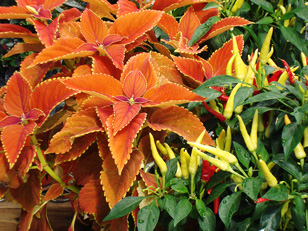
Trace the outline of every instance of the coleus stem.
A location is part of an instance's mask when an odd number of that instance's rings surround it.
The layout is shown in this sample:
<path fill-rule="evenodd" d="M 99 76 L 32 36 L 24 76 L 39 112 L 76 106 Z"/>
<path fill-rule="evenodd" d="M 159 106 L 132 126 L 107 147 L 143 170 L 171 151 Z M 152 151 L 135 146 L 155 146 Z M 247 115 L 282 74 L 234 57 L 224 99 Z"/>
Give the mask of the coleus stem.
<path fill-rule="evenodd" d="M 66 185 L 62 180 L 47 163 L 40 147 L 36 138 L 35 135 L 32 135 L 31 138 L 32 142 L 35 147 L 37 155 L 38 158 L 43 167 L 44 170 L 55 180 L 64 188 L 66 188 L 76 193 L 77 194 L 79 194 L 80 191 L 81 190 L 76 187 L 72 185 Z"/>

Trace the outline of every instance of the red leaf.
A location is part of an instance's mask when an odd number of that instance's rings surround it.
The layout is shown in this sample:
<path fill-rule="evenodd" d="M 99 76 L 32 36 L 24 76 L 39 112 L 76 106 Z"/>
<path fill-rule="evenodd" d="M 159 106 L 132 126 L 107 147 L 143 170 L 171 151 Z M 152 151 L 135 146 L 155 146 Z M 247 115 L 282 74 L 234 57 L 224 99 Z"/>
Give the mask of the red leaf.
<path fill-rule="evenodd" d="M 114 66 L 120 69 L 123 69 L 123 61 L 126 49 L 124 45 L 120 44 L 113 44 L 107 47 L 98 47 L 97 49 L 101 54 L 106 55 L 111 59 Z"/>
<path fill-rule="evenodd" d="M 100 20 L 102 19 L 87 8 L 83 13 L 81 18 L 81 22 L 80 25 L 82 33 L 86 39 L 89 43 L 97 44 L 97 46 L 98 46 L 103 43 L 103 39 L 108 35 L 108 29 L 104 21 Z"/>
<path fill-rule="evenodd" d="M 116 34 L 121 36 L 122 37 L 128 37 L 123 39 L 121 43 L 123 44 L 127 44 L 133 42 L 139 37 L 154 27 L 160 19 L 163 13 L 163 12 L 156 11 L 152 10 L 144 10 L 146 11 L 136 12 L 124 15 L 116 19 L 112 25 L 109 29 L 109 34 Z"/>
<path fill-rule="evenodd" d="M 157 188 L 157 184 L 155 175 L 151 173 L 145 172 L 142 170 L 140 170 L 140 174 L 147 187 L 152 187 Z"/>
<path fill-rule="evenodd" d="M 48 190 L 45 195 L 43 199 L 45 201 L 49 201 L 55 199 L 61 195 L 62 195 L 63 191 L 63 187 L 58 183 L 56 183 L 52 185 Z"/>
<path fill-rule="evenodd" d="M 47 47 L 52 46 L 56 37 L 56 33 L 59 25 L 59 18 L 56 18 L 48 25 L 39 20 L 32 20 L 34 24 L 36 30 L 42 43 Z"/>
<path fill-rule="evenodd" d="M 117 2 L 119 7 L 117 16 L 119 17 L 126 14 L 133 12 L 135 12 L 139 11 L 139 10 L 134 2 L 132 2 L 128 0 L 120 0 Z"/>
<path fill-rule="evenodd" d="M 17 43 L 3 56 L 2 57 L 2 58 L 6 58 L 16 54 L 19 54 L 32 51 L 37 52 L 41 52 L 42 49 L 46 47 L 42 44 L 35 44 L 21 43 Z M 25 58 L 25 59 L 30 56 L 35 55 L 37 54 L 33 53 Z M 31 62 L 32 64 L 32 61 Z"/>
<path fill-rule="evenodd" d="M 64 11 L 60 13 L 59 18 L 59 23 L 61 24 L 65 22 L 74 21 L 76 20 L 81 16 L 81 12 L 76 8 L 69 8 L 71 9 L 64 10 Z"/>
<path fill-rule="evenodd" d="M 158 25 L 169 37 L 172 40 L 176 39 L 178 31 L 178 27 L 179 25 L 177 21 L 172 15 L 166 13 L 164 14 L 163 14 L 158 24 Z M 154 4 L 155 5 L 156 1 Z"/>
<path fill-rule="evenodd" d="M 115 164 L 113 159 L 110 155 L 104 160 L 103 165 L 103 170 L 100 177 L 106 197 L 106 201 L 108 202 L 110 207 L 112 207 L 124 197 L 131 186 L 135 180 L 138 173 L 141 167 L 142 159 L 143 161 L 143 156 L 141 152 L 136 150 L 131 153 L 131 157 L 123 169 L 121 175 L 118 175 L 118 168 Z"/>
<path fill-rule="evenodd" d="M 20 117 L 14 116 L 7 116 L 0 121 L 0 126 L 1 128 L 12 125 L 16 125 L 22 122 Z"/>
<path fill-rule="evenodd" d="M 29 211 L 21 210 L 21 214 L 19 218 L 20 221 L 19 222 L 17 229 L 19 231 L 29 231 L 33 218 L 33 215 L 34 207 Z"/>
<path fill-rule="evenodd" d="M 112 122 L 114 117 L 112 116 L 107 120 L 108 128 L 109 145 L 111 152 L 112 156 L 118 169 L 120 175 L 122 171 L 127 162 L 130 158 L 130 153 L 131 155 L 133 145 L 133 141 L 137 135 L 146 119 L 146 115 L 145 113 L 141 113 L 141 114 L 136 115 L 134 119 L 124 128 L 120 131 L 114 136 L 113 134 L 114 132 L 112 126 Z"/>
<path fill-rule="evenodd" d="M 59 6 L 60 6 L 67 0 L 45 0 L 41 2 L 43 3 L 43 8 L 46 9 L 52 10 Z"/>
<path fill-rule="evenodd" d="M 5 154 L 8 160 L 11 169 L 13 167 L 17 160 L 21 151 L 25 144 L 26 138 L 27 140 L 28 135 L 32 134 L 36 125 L 34 122 L 30 121 L 26 126 L 20 125 L 22 124 L 15 125 L 11 125 L 4 128 L 1 135 L 2 143 L 4 147 L 5 151 Z"/>
<path fill-rule="evenodd" d="M 29 176 L 26 183 L 22 184 L 21 186 L 16 189 L 10 189 L 10 191 L 15 200 L 25 209 L 28 211 L 32 210 L 36 205 L 40 205 L 41 188 L 40 179 L 40 174 L 38 170 L 33 170 L 29 172 Z"/>
<path fill-rule="evenodd" d="M 66 120 L 66 122 L 62 130 L 53 136 L 51 140 L 48 148 L 44 153 L 56 153 L 56 154 L 68 152 L 71 148 L 71 147 L 74 142 L 75 138 L 80 137 L 93 132 L 101 131 L 101 124 L 98 118 L 94 109 L 90 109 L 88 110 L 79 111 L 75 114 Z"/>
<path fill-rule="evenodd" d="M 97 109 L 96 110 L 101 122 L 102 123 L 104 128 L 107 129 L 107 120 L 113 113 L 114 112 L 112 107 L 97 107 Z"/>
<path fill-rule="evenodd" d="M 31 13 L 26 10 L 25 8 L 18 6 L 11 6 L 9 7 L 0 7 L 0 19 L 24 19 L 31 16 Z"/>
<path fill-rule="evenodd" d="M 0 38 L 22 38 L 26 42 L 34 44 L 35 43 L 40 43 L 40 42 L 36 35 L 34 34 L 29 30 L 21 26 L 12 24 L 6 24 L 2 23 L 4 24 L 0 24 Z"/>
<path fill-rule="evenodd" d="M 95 214 L 96 221 L 101 224 L 104 217 L 108 214 L 110 210 L 105 198 L 104 194 L 102 190 L 102 187 L 99 180 L 93 180 L 89 182 L 81 189 L 81 190 L 79 194 L 79 205 L 82 210 L 86 213 L 91 214 Z"/>
<path fill-rule="evenodd" d="M 196 15 L 192 7 L 190 7 L 181 18 L 180 21 L 178 31 L 181 31 L 183 36 L 189 40 L 190 40 L 196 28 L 201 24 Z"/>
<path fill-rule="evenodd" d="M 15 169 L 10 169 L 6 158 L 4 153 L 0 153 L 0 181 L 2 184 L 6 189 L 11 188 L 17 188 L 23 183 L 22 178 L 21 180 L 19 176 L 18 178 L 16 171 L 15 173 Z M 5 191 L 1 190 L 1 194 L 4 193 L 4 192 Z M 1 146 L 0 150 L 3 151 L 3 149 Z M 1 186 L 0 188 L 2 188 Z"/>
<path fill-rule="evenodd" d="M 125 77 L 123 85 L 123 89 L 125 94 L 128 98 L 134 98 L 134 99 L 142 96 L 146 89 L 146 84 L 147 86 L 146 80 L 142 73 L 139 70 L 135 69 L 137 70 L 131 72 Z"/>
<path fill-rule="evenodd" d="M 49 114 L 54 108 L 57 105 L 71 96 L 77 93 L 75 91 L 68 88 L 58 79 L 53 79 L 51 80 L 45 81 L 43 82 L 35 88 L 31 96 L 30 101 L 30 107 L 33 108 L 39 109 L 44 112 L 45 116 L 41 121 L 40 120 L 39 126 L 42 124 Z"/>
<path fill-rule="evenodd" d="M 128 214 L 124 216 L 116 219 L 111 220 L 111 222 L 110 231 L 124 231 L 128 230 L 129 226 L 128 225 Z"/>
<path fill-rule="evenodd" d="M 216 50 L 208 60 L 209 64 L 213 67 L 213 76 L 221 75 L 225 75 L 226 73 L 226 67 L 228 62 L 232 56 L 233 54 L 232 52 L 233 48 L 232 39 L 231 39 L 223 45 L 220 49 Z M 240 54 L 242 53 L 243 46 L 244 44 L 243 35 L 238 35 L 240 36 L 236 36 L 236 39 Z M 222 59 L 221 57 L 223 56 L 224 58 Z"/>
<path fill-rule="evenodd" d="M 175 106 L 170 107 L 166 108 L 155 111 L 147 121 L 149 126 L 154 130 L 170 130 L 182 136 L 188 141 L 193 141 L 193 142 L 197 139 L 199 135 L 204 129 L 202 122 L 193 114 L 189 111 L 187 109 Z M 202 141 L 203 144 L 211 145 L 215 145 L 211 137 L 206 133 Z"/>
<path fill-rule="evenodd" d="M 71 161 L 76 159 L 86 151 L 91 144 L 95 141 L 96 137 L 96 133 L 89 133 L 91 134 L 87 134 L 81 137 L 78 137 L 75 139 L 71 149 L 67 152 L 62 154 L 59 154 L 57 155 L 55 163 L 57 164 L 62 163 L 67 161 Z"/>
<path fill-rule="evenodd" d="M 14 74 L 9 80 L 7 84 L 7 89 L 5 97 L 4 106 L 8 114 L 20 117 L 23 115 L 25 115 L 30 111 L 29 102 L 30 97 L 31 93 L 31 88 L 28 82 L 17 72 L 14 73 Z"/>
<path fill-rule="evenodd" d="M 118 101 L 114 106 L 114 111 L 113 130 L 113 136 L 114 136 L 120 131 L 128 125 L 135 117 L 139 112 L 141 107 L 139 104 L 132 104 L 132 105 L 126 102 L 124 102 Z"/>
<path fill-rule="evenodd" d="M 40 213 L 35 215 L 37 216 L 33 216 L 33 219 L 31 223 L 31 227 L 29 231 L 35 231 L 42 230 L 46 231 L 50 231 L 54 230 L 52 229 L 48 220 L 47 213 L 47 204 L 37 213 Z"/>
<path fill-rule="evenodd" d="M 36 155 L 36 151 L 34 146 L 25 146 L 22 150 L 18 159 L 13 169 L 19 176 L 23 178 L 27 173 L 32 165 L 32 163 Z"/>
<path fill-rule="evenodd" d="M 102 160 L 98 153 L 97 146 L 95 145 L 91 145 L 87 151 L 79 158 L 79 160 L 74 166 L 72 171 L 77 184 L 80 185 L 84 185 L 88 183 L 89 181 L 99 179 L 101 170 L 102 170 Z"/>
<path fill-rule="evenodd" d="M 106 74 L 112 76 L 117 79 L 119 80 L 120 79 L 121 71 L 120 69 L 116 68 L 112 61 L 108 57 L 104 56 L 92 56 L 93 61 L 92 68 L 93 74 Z"/>

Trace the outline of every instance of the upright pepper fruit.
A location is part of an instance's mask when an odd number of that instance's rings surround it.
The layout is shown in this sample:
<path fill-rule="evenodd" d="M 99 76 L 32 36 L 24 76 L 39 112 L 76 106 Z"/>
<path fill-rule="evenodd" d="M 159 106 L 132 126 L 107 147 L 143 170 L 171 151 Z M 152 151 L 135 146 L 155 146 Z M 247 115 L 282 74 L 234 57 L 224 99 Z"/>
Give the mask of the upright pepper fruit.
<path fill-rule="evenodd" d="M 268 184 L 268 186 L 273 187 L 277 185 L 278 183 L 278 182 L 276 178 L 270 171 L 266 163 L 261 159 L 260 158 L 259 162 L 261 169 L 264 175 L 265 179 Z"/>
<path fill-rule="evenodd" d="M 255 153 L 256 149 L 256 145 L 252 142 L 251 138 L 248 134 L 246 127 L 241 117 L 242 116 L 237 115 L 240 127 L 240 130 L 242 134 L 242 136 L 248 149 L 251 153 Z"/>
<path fill-rule="evenodd" d="M 263 65 L 263 66 L 267 63 L 268 59 L 269 47 L 270 47 L 271 39 L 273 32 L 273 27 L 271 27 L 268 32 L 266 37 L 263 43 L 260 53 L 259 58 L 261 65 Z"/>
<path fill-rule="evenodd" d="M 236 93 L 241 86 L 243 84 L 239 83 L 232 89 L 232 91 L 227 102 L 225 107 L 224 112 L 223 114 L 226 119 L 230 119 L 232 117 L 234 109 L 233 110 L 234 106 L 234 98 Z"/>
<path fill-rule="evenodd" d="M 159 154 L 155 144 L 154 138 L 152 134 L 150 133 L 149 135 L 150 139 L 150 143 L 152 154 L 153 157 L 155 162 L 158 166 L 163 177 L 164 180 L 167 172 L 167 166 L 165 162 L 161 157 Z"/>
<path fill-rule="evenodd" d="M 181 166 L 182 174 L 183 178 L 187 180 L 188 178 L 189 180 L 189 170 L 188 172 L 189 161 L 187 161 L 191 158 L 190 157 L 185 148 L 182 148 L 180 151 L 180 156 Z"/>
<path fill-rule="evenodd" d="M 164 145 L 166 149 L 170 160 L 176 158 L 174 153 L 170 146 L 166 143 L 164 143 Z M 177 162 L 177 171 L 175 175 L 177 178 L 181 178 L 182 176 L 181 166 L 180 165 L 178 161 Z"/>

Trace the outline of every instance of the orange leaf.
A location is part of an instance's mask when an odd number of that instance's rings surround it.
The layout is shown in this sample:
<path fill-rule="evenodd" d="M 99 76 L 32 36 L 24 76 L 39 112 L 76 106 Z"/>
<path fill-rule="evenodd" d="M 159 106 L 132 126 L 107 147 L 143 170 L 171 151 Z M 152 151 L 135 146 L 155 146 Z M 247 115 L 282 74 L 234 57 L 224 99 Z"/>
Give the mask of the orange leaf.
<path fill-rule="evenodd" d="M 48 25 L 39 20 L 32 20 L 34 24 L 34 26 L 37 32 L 42 43 L 43 44 L 47 47 L 51 46 L 53 44 L 56 37 L 56 33 L 59 25 L 59 18 L 56 18 Z"/>
<path fill-rule="evenodd" d="M 31 231 L 38 230 L 51 231 L 53 230 L 50 225 L 47 215 L 47 204 L 43 206 L 36 215 L 37 216 L 33 216 L 33 219 L 31 223 L 31 228 L 28 230 Z"/>
<path fill-rule="evenodd" d="M 147 187 L 151 187 L 149 186 L 156 188 L 157 188 L 157 184 L 155 175 L 151 173 L 145 172 L 141 169 L 140 170 L 140 174 Z"/>
<path fill-rule="evenodd" d="M 134 2 L 127 0 L 119 0 L 117 3 L 119 7 L 117 16 L 119 17 L 126 14 L 133 12 L 135 12 L 139 11 L 139 10 Z"/>
<path fill-rule="evenodd" d="M 71 96 L 77 93 L 75 91 L 68 88 L 58 79 L 52 79 L 43 82 L 35 88 L 31 96 L 30 101 L 30 107 L 33 108 L 39 109 L 44 112 L 46 116 L 42 119 L 38 125 L 39 126 L 43 123 L 48 116 L 50 112 L 54 109 L 54 107 Z"/>
<path fill-rule="evenodd" d="M 93 180 L 89 182 L 81 189 L 81 190 L 79 194 L 79 205 L 82 210 L 86 213 L 90 214 L 94 214 L 97 222 L 101 224 L 104 217 L 108 214 L 110 210 L 107 202 L 106 201 L 104 194 L 102 190 L 102 187 L 99 180 Z"/>
<path fill-rule="evenodd" d="M 164 11 L 167 12 L 174 9 L 177 9 L 184 6 L 195 4 L 208 2 L 212 2 L 219 3 L 215 0 L 178 0 L 176 4 L 174 1 L 174 3 L 169 5 L 169 6 L 164 8 Z"/>
<path fill-rule="evenodd" d="M 27 80 L 32 88 L 33 89 L 35 88 L 37 84 L 41 82 L 51 65 L 51 63 L 44 64 L 35 66 L 30 68 L 28 67 L 30 66 L 37 55 L 38 54 L 34 53 L 29 55 L 22 61 L 21 65 L 20 70 L 21 75 Z M 26 44 L 24 45 L 28 45 L 30 44 Z"/>
<path fill-rule="evenodd" d="M 215 16 L 219 16 L 219 10 L 216 8 L 214 8 L 208 9 L 204 11 L 203 9 L 206 5 L 208 3 L 201 3 L 199 4 L 195 4 L 191 6 L 194 10 L 194 11 L 198 18 L 201 24 L 206 22 L 209 18 Z"/>
<path fill-rule="evenodd" d="M 68 38 L 61 38 L 55 41 L 53 45 L 47 48 L 43 49 L 35 59 L 32 65 L 40 64 L 45 63 L 52 61 L 56 61 L 66 59 L 70 59 L 78 57 L 81 57 L 93 54 L 93 52 L 87 51 L 83 51 L 76 53 L 75 52 L 76 49 L 83 44 L 84 44 L 84 41 L 76 37 L 74 38 L 66 37 Z"/>
<path fill-rule="evenodd" d="M 71 9 L 64 10 L 64 11 L 60 13 L 59 18 L 60 25 L 61 24 L 67 22 L 74 21 L 78 19 L 81 15 L 82 13 L 76 8 L 69 8 Z"/>
<path fill-rule="evenodd" d="M 13 167 L 16 162 L 28 136 L 29 135 L 33 133 L 35 126 L 36 128 L 36 123 L 29 121 L 29 122 L 26 126 L 20 125 L 22 124 L 12 125 L 8 126 L 3 129 L 1 136 L 2 143 L 4 147 L 5 150 L 5 154 L 8 160 L 11 169 Z"/>
<path fill-rule="evenodd" d="M 236 26 L 242 26 L 250 24 L 251 22 L 243 18 L 239 17 L 229 17 L 221 20 L 214 24 L 213 25 L 211 29 L 198 41 L 198 44 L 203 43 L 203 42 L 220 34 Z"/>
<path fill-rule="evenodd" d="M 149 53 L 142 53 L 132 57 L 126 64 L 123 70 L 123 72 L 121 78 L 121 82 L 123 83 L 125 78 L 131 71 L 135 71 L 137 69 L 141 72 L 146 80 L 147 85 L 146 88 L 147 89 L 154 87 L 156 85 L 157 75 L 150 60 L 150 58 L 151 58 Z"/>
<path fill-rule="evenodd" d="M 51 10 L 56 8 L 57 7 L 62 5 L 66 0 L 46 0 L 42 1 L 43 3 L 43 8 L 45 9 L 49 9 Z"/>
<path fill-rule="evenodd" d="M 76 159 L 86 151 L 91 144 L 95 141 L 96 137 L 96 133 L 89 133 L 91 134 L 87 134 L 81 137 L 78 137 L 75 139 L 71 149 L 67 152 L 62 154 L 59 154 L 57 155 L 55 163 L 57 164 L 62 163 L 67 161 L 71 161 Z"/>
<path fill-rule="evenodd" d="M 115 67 L 115 66 L 111 60 L 108 57 L 104 56 L 92 56 L 93 61 L 92 66 L 93 75 L 94 74 L 106 74 L 112 76 L 116 79 L 119 80 L 121 75 L 121 70 Z"/>
<path fill-rule="evenodd" d="M 145 121 L 146 117 L 146 113 L 141 113 L 137 115 L 136 115 L 134 119 L 124 128 L 120 131 L 114 136 L 114 130 L 113 132 L 112 122 L 114 117 L 113 115 L 109 118 L 107 122 L 108 128 L 109 145 L 111 152 L 112 156 L 118 169 L 119 174 L 120 174 L 130 158 L 132 150 L 133 145 L 133 141 L 136 137 L 142 126 Z"/>
<path fill-rule="evenodd" d="M 88 43 L 98 44 L 98 45 L 102 43 L 104 38 L 108 35 L 108 29 L 105 23 L 101 19 L 101 18 L 88 9 L 86 9 L 83 13 L 81 18 L 81 22 L 80 24 L 82 33 L 86 39 Z"/>
<path fill-rule="evenodd" d="M 154 4 L 152 8 L 156 10 L 163 10 L 171 5 L 175 4 L 176 3 L 181 2 L 181 0 L 171 0 L 167 1 L 163 0 L 155 0 Z"/>
<path fill-rule="evenodd" d="M 75 114 L 71 117 L 67 119 L 65 124 L 62 130 L 54 135 L 50 142 L 49 148 L 44 153 L 56 153 L 56 154 L 68 152 L 70 150 L 75 138 L 80 137 L 93 132 L 101 131 L 101 124 L 98 118 L 94 109 L 80 111 Z"/>
<path fill-rule="evenodd" d="M 114 104 L 114 112 L 113 131 L 113 135 L 115 135 L 131 122 L 139 112 L 141 107 L 139 104 L 132 104 L 132 105 L 126 102 L 122 102 L 120 101 Z"/>
<path fill-rule="evenodd" d="M 96 112 L 97 110 L 97 114 L 105 130 L 106 128 L 107 130 L 107 120 L 110 116 L 110 115 L 114 113 L 114 111 L 112 107 L 99 107 L 97 104 Z"/>
<path fill-rule="evenodd" d="M 168 35 L 171 40 L 177 39 L 176 38 L 177 34 L 179 25 L 175 18 L 171 15 L 166 13 L 164 13 L 161 18 L 159 22 L 158 21 L 158 26 Z M 156 1 L 154 4 L 155 5 Z"/>
<path fill-rule="evenodd" d="M 213 68 L 211 64 L 209 62 L 198 56 L 197 59 L 197 60 L 202 62 L 205 73 L 205 78 L 208 79 L 214 76 L 213 73 Z"/>
<path fill-rule="evenodd" d="M 204 81 L 205 75 L 203 66 L 201 62 L 195 59 L 191 59 L 180 57 L 172 56 L 173 59 L 179 71 L 200 83 L 201 83 Z"/>
<path fill-rule="evenodd" d="M 128 214 L 124 216 L 116 219 L 111 220 L 110 231 L 124 231 L 129 230 L 128 221 L 128 215 L 130 214 Z"/>
<path fill-rule="evenodd" d="M 178 30 L 181 31 L 183 36 L 189 40 L 190 40 L 196 28 L 201 24 L 196 15 L 192 7 L 190 7 L 181 18 Z"/>
<path fill-rule="evenodd" d="M 0 182 L 2 182 L 2 185 L 5 186 L 6 189 L 11 188 L 17 188 L 23 183 L 24 183 L 22 179 L 19 177 L 18 176 L 16 172 L 15 173 L 16 168 L 10 169 L 9 166 L 7 159 L 4 153 L 1 153 L 0 156 Z M 1 190 L 0 192 L 1 196 L 3 192 L 5 192 Z M 3 151 L 3 149 L 4 148 L 0 147 L 0 150 Z M 3 189 L 3 187 L 0 187 L 1 188 Z"/>
<path fill-rule="evenodd" d="M 62 195 L 63 191 L 63 187 L 58 183 L 56 183 L 52 185 L 48 190 L 45 195 L 43 199 L 45 201 L 49 201 L 55 199 L 61 195 Z"/>
<path fill-rule="evenodd" d="M 33 218 L 33 216 L 34 206 L 32 209 L 28 211 L 22 210 L 21 209 L 21 213 L 19 219 L 18 231 L 29 231 Z"/>
<path fill-rule="evenodd" d="M 72 89 L 80 91 L 99 97 L 103 97 L 103 98 L 108 96 L 112 100 L 112 96 L 123 95 L 123 93 L 122 84 L 117 80 L 111 76 L 104 74 L 93 74 L 91 75 L 87 75 L 79 77 L 64 79 L 62 81 L 66 86 Z"/>
<path fill-rule="evenodd" d="M 130 13 L 117 18 L 109 29 L 109 34 L 116 34 L 121 36 L 122 37 L 128 37 L 123 39 L 121 43 L 124 44 L 128 44 L 134 42 L 137 38 L 141 36 L 145 33 L 153 28 L 157 23 L 160 19 L 163 13 L 163 12 L 156 11 L 152 10 L 145 10 L 145 11 Z"/>
<path fill-rule="evenodd" d="M 27 173 L 32 165 L 33 160 L 36 155 L 36 151 L 34 146 L 24 146 L 22 150 L 16 163 L 14 166 L 14 170 L 20 177 L 24 177 Z"/>
<path fill-rule="evenodd" d="M 133 98 L 135 99 L 142 96 L 146 89 L 147 85 L 146 79 L 140 71 L 136 69 L 136 70 L 131 72 L 125 77 L 123 85 L 123 90 L 125 94 L 128 98 Z"/>
<path fill-rule="evenodd" d="M 78 38 L 82 40 L 85 40 L 84 37 L 81 32 L 80 28 L 80 24 L 79 22 L 71 21 L 69 22 L 64 22 L 59 25 L 59 37 L 62 38 L 68 38 L 66 37 L 75 38 L 73 37 Z"/>
<path fill-rule="evenodd" d="M 110 207 L 112 207 L 124 197 L 132 185 L 136 178 L 137 173 L 138 174 L 142 164 L 143 156 L 141 152 L 136 150 L 131 153 L 130 159 L 127 163 L 123 169 L 121 175 L 118 174 L 118 168 L 115 164 L 113 159 L 110 155 L 104 160 L 103 165 L 103 170 L 100 177 L 106 197 L 106 201 L 108 202 Z"/>
<path fill-rule="evenodd" d="M 208 60 L 209 64 L 213 67 L 213 76 L 221 75 L 225 75 L 226 73 L 226 67 L 228 62 L 232 56 L 234 54 L 232 53 L 233 47 L 233 43 L 231 38 L 230 40 L 223 45 L 220 49 L 216 50 Z M 236 41 L 241 55 L 243 47 L 244 44 L 243 35 L 238 35 L 240 36 L 236 36 Z M 221 57 L 223 56 L 224 58 L 222 59 Z"/>
<path fill-rule="evenodd" d="M 185 103 L 193 101 L 202 101 L 205 99 L 184 87 L 181 86 L 173 83 L 166 83 L 156 88 L 152 88 L 147 91 L 144 95 L 143 97 L 149 100 L 149 102 L 142 105 L 143 106 L 165 105 L 171 105 Z"/>
<path fill-rule="evenodd" d="M 24 19 L 31 16 L 31 13 L 24 8 L 19 6 L 12 6 L 8 7 L 0 7 L 0 19 Z"/>
<path fill-rule="evenodd" d="M 102 160 L 98 153 L 97 147 L 95 144 L 90 146 L 88 150 L 80 157 L 78 161 L 74 166 L 72 172 L 76 181 L 77 185 L 84 185 L 88 183 L 89 181 L 99 179 L 100 175 L 100 173 L 102 170 Z"/>
<path fill-rule="evenodd" d="M 40 52 L 45 46 L 42 44 L 34 44 L 22 43 L 18 43 L 13 46 L 2 58 L 6 58 L 16 54 L 19 54 L 31 51 Z M 30 55 L 35 55 L 35 53 L 34 53 Z M 26 59 L 28 57 L 27 55 Z"/>
<path fill-rule="evenodd" d="M 33 206 L 40 205 L 41 189 L 40 178 L 40 174 L 38 170 L 32 170 L 29 172 L 29 176 L 26 182 L 16 189 L 10 189 L 10 191 L 15 200 L 26 210 L 29 211 L 35 207 Z"/>
<path fill-rule="evenodd" d="M 39 38 L 38 40 L 37 35 L 34 34 L 29 30 L 25 28 L 18 25 L 8 24 L 0 24 L 0 38 L 20 38 L 24 39 L 24 41 L 29 43 L 34 44 L 40 43 Z"/>
<path fill-rule="evenodd" d="M 205 129 L 201 121 L 193 114 L 189 111 L 187 109 L 175 106 L 170 107 L 166 108 L 155 111 L 147 121 L 149 126 L 154 130 L 170 130 L 180 135 L 188 141 L 192 141 L 193 142 L 197 139 L 199 134 Z M 211 145 L 215 145 L 211 137 L 206 133 L 202 141 L 203 144 Z"/>
<path fill-rule="evenodd" d="M 108 141 L 105 133 L 99 133 L 98 136 L 97 140 L 97 144 L 99 152 L 99 154 L 102 160 L 106 159 L 108 155 L 112 155 L 111 154 L 110 150 L 108 146 Z"/>
<path fill-rule="evenodd" d="M 113 65 L 120 69 L 123 69 L 123 61 L 126 49 L 124 45 L 118 44 L 113 44 L 105 48 L 102 48 L 98 47 L 97 49 L 100 53 L 108 56 L 112 61 Z"/>
<path fill-rule="evenodd" d="M 31 88 L 28 82 L 17 72 L 14 73 L 14 74 L 9 80 L 7 84 L 7 89 L 5 97 L 4 106 L 8 114 L 20 117 L 23 115 L 25 115 L 30 111 L 29 102 L 30 97 L 31 93 Z"/>

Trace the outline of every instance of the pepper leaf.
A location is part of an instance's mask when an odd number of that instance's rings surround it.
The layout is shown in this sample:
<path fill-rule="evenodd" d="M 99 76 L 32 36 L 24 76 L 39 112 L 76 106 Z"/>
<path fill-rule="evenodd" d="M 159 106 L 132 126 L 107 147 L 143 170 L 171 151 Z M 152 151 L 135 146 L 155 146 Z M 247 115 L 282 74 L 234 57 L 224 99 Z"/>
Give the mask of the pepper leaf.
<path fill-rule="evenodd" d="M 267 207 L 265 211 L 262 215 L 260 221 L 260 225 L 261 223 L 262 230 L 275 230 L 279 227 L 281 218 L 281 206 L 279 205 L 273 205 L 268 207 Z"/>
<path fill-rule="evenodd" d="M 138 212 L 137 225 L 138 230 L 143 231 L 153 231 L 156 226 L 159 218 L 160 212 L 159 208 L 156 206 L 155 202 L 152 202 L 151 204 L 145 207 L 144 207 Z"/>
<path fill-rule="evenodd" d="M 175 210 L 174 219 L 174 227 L 189 214 L 192 209 L 192 206 L 188 199 L 181 199 L 177 205 Z"/>
<path fill-rule="evenodd" d="M 214 231 L 216 227 L 216 220 L 215 216 L 213 212 L 210 208 L 206 207 L 203 201 L 199 199 L 197 199 L 196 202 L 196 208 L 200 216 L 198 217 L 198 221 L 200 228 L 204 231 Z"/>
<path fill-rule="evenodd" d="M 235 142 L 233 142 L 233 145 L 235 149 L 236 153 L 236 154 L 238 158 L 242 165 L 243 164 L 247 169 L 249 168 L 250 158 L 249 152 L 241 145 L 239 143 Z"/>
<path fill-rule="evenodd" d="M 248 196 L 254 201 L 257 201 L 258 199 L 258 195 L 262 185 L 262 179 L 257 177 L 253 177 L 255 178 L 248 178 L 243 180 L 242 185 L 244 193 Z"/>
<path fill-rule="evenodd" d="M 288 189 L 285 185 L 280 185 L 280 184 L 273 187 L 269 189 L 262 197 L 263 198 L 271 200 L 279 201 L 283 201 L 288 199 L 288 194 L 289 190 Z"/>
<path fill-rule="evenodd" d="M 234 213 L 236 213 L 240 205 L 241 195 L 241 191 L 236 192 L 224 198 L 220 204 L 219 211 L 219 216 L 223 222 L 226 227 L 228 228 L 231 221 L 231 219 Z"/>

